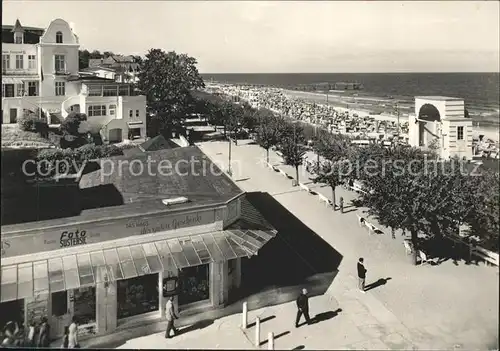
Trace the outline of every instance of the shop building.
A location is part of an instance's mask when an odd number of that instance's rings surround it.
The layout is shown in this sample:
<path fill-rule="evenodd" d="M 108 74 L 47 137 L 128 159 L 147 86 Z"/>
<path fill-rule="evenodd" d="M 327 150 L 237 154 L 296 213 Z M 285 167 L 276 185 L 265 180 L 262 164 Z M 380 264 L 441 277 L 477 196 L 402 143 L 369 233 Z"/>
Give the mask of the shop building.
<path fill-rule="evenodd" d="M 47 317 L 51 326 L 51 339 L 59 338 L 74 315 L 79 321 L 79 337 L 108 334 L 162 318 L 167 295 L 175 295 L 174 302 L 181 314 L 191 314 L 224 307 L 241 283 L 241 259 L 257 254 L 260 248 L 276 236 L 276 232 L 248 202 L 243 191 L 196 147 L 184 147 L 135 155 L 133 159 L 123 156 L 102 160 L 97 164 L 90 164 L 71 191 L 63 191 L 69 197 L 61 200 L 61 209 L 72 205 L 78 214 L 69 217 L 14 223 L 2 226 L 2 239 L 0 323 L 5 323 L 7 319 L 25 323 Z M 164 159 L 183 164 L 176 171 L 169 175 L 147 172 L 138 175 L 137 167 L 128 167 L 133 163 L 147 162 L 157 163 Z M 52 194 L 51 203 L 60 201 Z M 9 199 L 3 198 L 3 205 L 7 207 Z M 45 204 L 40 203 L 35 207 L 43 208 Z"/>

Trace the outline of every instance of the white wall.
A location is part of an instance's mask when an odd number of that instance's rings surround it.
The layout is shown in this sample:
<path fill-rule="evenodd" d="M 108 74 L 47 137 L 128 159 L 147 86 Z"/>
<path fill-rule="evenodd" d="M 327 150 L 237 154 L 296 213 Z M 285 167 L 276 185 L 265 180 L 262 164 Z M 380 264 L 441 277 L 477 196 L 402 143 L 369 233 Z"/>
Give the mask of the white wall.
<path fill-rule="evenodd" d="M 37 48 L 35 44 L 24 44 L 2 43 L 2 55 L 9 55 L 10 59 L 10 64 L 9 69 L 5 69 L 7 74 L 12 74 L 16 73 L 21 74 L 28 74 L 36 76 L 38 72 L 38 55 Z M 23 69 L 16 70 L 16 55 L 23 55 Z M 32 69 L 27 68 L 29 67 L 28 55 L 36 55 L 36 67 Z M 1 64 L 3 65 L 3 59 Z M 4 68 L 2 65 L 2 70 Z"/>

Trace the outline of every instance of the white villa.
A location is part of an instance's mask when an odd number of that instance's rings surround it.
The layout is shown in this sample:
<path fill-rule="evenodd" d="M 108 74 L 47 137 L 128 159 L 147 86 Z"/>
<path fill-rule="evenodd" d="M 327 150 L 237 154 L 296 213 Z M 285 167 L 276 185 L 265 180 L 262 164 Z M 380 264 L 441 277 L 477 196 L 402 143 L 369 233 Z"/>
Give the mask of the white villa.
<path fill-rule="evenodd" d="M 79 62 L 78 51 L 80 46 L 78 37 L 68 23 L 61 19 L 54 19 L 47 28 L 23 27 L 18 19 L 14 26 L 2 26 L 2 124 L 15 123 L 25 110 L 35 111 L 39 108 L 48 115 L 49 124 L 57 124 L 73 111 L 86 113 L 93 132 L 99 132 L 104 141 L 119 142 L 125 139 L 146 138 L 146 96 L 136 96 L 129 84 L 119 83 L 112 79 L 79 74 Z"/>

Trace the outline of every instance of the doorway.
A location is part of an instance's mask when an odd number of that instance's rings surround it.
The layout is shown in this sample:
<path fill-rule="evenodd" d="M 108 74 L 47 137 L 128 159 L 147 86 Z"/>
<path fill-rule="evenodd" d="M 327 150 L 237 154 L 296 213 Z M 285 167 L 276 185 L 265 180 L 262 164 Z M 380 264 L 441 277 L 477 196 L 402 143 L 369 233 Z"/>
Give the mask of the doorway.
<path fill-rule="evenodd" d="M 15 108 L 11 109 L 10 110 L 10 123 L 17 123 L 18 110 Z"/>

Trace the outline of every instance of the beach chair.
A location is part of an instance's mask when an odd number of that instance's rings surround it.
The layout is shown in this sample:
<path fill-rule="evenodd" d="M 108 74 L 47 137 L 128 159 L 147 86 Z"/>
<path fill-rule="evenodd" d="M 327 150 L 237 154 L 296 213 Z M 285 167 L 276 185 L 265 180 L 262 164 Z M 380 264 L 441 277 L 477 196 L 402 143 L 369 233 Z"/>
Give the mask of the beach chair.
<path fill-rule="evenodd" d="M 404 240 L 403 242 L 406 252 L 407 255 L 410 255 L 413 251 L 412 247 L 409 241 L 408 240 Z"/>
<path fill-rule="evenodd" d="M 429 260 L 424 252 L 420 250 L 419 253 L 420 261 L 421 265 L 428 264 L 430 263 L 430 260 Z"/>

